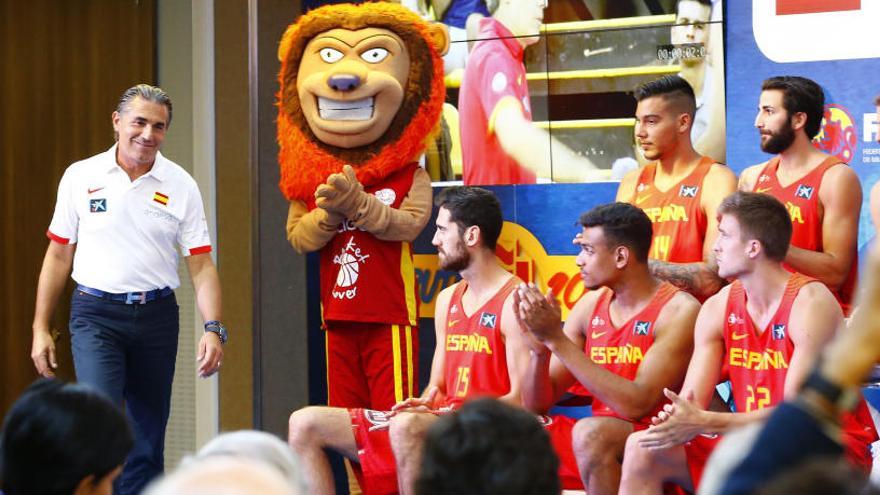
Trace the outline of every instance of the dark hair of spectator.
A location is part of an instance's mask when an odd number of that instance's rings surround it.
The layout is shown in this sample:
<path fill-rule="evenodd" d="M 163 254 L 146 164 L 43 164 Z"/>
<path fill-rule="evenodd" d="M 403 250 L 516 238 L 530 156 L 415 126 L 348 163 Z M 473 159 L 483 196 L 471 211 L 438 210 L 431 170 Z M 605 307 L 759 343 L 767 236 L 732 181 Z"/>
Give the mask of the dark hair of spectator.
<path fill-rule="evenodd" d="M 500 203 L 493 193 L 483 188 L 463 186 L 455 186 L 442 190 L 435 200 L 435 205 L 449 211 L 451 220 L 457 224 L 461 232 L 471 226 L 476 226 L 480 228 L 482 242 L 484 247 L 494 251 L 503 225 L 503 221 Z"/>
<path fill-rule="evenodd" d="M 95 484 L 122 464 L 133 445 L 133 437 L 123 412 L 107 398 L 84 385 L 63 383 L 55 380 L 43 379 L 33 383 L 12 406 L 5 419 L 0 440 L 0 478 L 5 495 L 71 495 L 82 480 L 91 475 Z"/>
<path fill-rule="evenodd" d="M 559 461 L 551 446 L 550 439 L 535 415 L 512 407 L 493 399 L 477 399 L 466 404 L 456 413 L 444 416 L 429 429 L 425 440 L 421 471 L 415 487 L 418 495 L 478 495 L 496 494 L 519 495 L 558 495 L 561 489 L 558 474 Z"/>

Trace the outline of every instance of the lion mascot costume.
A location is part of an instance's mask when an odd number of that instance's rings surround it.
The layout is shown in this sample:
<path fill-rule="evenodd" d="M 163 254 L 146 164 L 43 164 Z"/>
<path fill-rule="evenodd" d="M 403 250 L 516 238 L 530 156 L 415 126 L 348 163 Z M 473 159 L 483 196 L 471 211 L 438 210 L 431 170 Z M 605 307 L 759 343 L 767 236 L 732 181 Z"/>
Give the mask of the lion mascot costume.
<path fill-rule="evenodd" d="M 328 405 L 388 410 L 395 403 L 414 395 L 417 377 L 417 296 L 411 244 L 428 222 L 431 211 L 431 179 L 416 161 L 437 129 L 445 94 L 442 57 L 450 43 L 443 25 L 427 23 L 406 8 L 392 3 L 325 5 L 306 14 L 286 30 L 279 47 L 278 141 L 282 192 L 290 202 L 286 236 L 298 253 L 320 251 L 320 294 L 327 349 Z"/>

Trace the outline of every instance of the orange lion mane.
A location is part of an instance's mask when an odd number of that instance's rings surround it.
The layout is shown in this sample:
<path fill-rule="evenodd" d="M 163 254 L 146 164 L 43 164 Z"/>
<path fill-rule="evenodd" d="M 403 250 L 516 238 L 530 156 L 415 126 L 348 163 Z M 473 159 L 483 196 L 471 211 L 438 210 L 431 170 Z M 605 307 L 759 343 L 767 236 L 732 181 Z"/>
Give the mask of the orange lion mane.
<path fill-rule="evenodd" d="M 423 151 L 437 129 L 445 94 L 443 61 L 435 45 L 431 26 L 417 15 L 399 4 L 378 2 L 358 5 L 342 4 L 323 6 L 304 15 L 287 29 L 278 48 L 281 67 L 279 75 L 277 138 L 279 145 L 280 189 L 288 199 L 306 201 L 314 198 L 315 189 L 333 173 L 340 172 L 345 164 L 354 165 L 358 180 L 367 187 L 374 184 L 416 159 Z M 405 89 L 405 99 L 385 135 L 373 144 L 351 149 L 339 148 L 319 141 L 308 126 L 300 106 L 296 84 L 300 61 L 307 43 L 318 34 L 337 28 L 356 30 L 368 27 L 388 29 L 401 37 L 410 52 L 411 66 Z"/>

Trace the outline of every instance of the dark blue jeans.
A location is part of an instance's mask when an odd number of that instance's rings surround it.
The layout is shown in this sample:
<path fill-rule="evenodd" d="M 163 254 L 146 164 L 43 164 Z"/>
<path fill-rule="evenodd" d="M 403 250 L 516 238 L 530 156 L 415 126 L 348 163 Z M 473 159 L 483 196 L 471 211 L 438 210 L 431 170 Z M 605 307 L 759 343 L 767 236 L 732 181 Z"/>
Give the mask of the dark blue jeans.
<path fill-rule="evenodd" d="M 74 290 L 71 307 L 70 327 L 74 364 L 78 382 L 90 385 L 109 396 L 115 403 L 123 404 L 134 434 L 135 443 L 116 485 L 120 494 L 139 494 L 150 480 L 164 471 L 164 436 L 170 409 L 171 391 L 178 342 L 179 320 L 178 306 L 173 295 L 141 305 L 109 301 Z"/>

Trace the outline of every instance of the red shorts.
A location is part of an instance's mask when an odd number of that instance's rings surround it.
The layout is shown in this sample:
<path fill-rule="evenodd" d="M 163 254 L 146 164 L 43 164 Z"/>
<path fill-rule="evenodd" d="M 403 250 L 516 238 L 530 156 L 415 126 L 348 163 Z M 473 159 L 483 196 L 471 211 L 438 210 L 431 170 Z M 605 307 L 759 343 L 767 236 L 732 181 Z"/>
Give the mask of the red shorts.
<path fill-rule="evenodd" d="M 331 407 L 362 408 L 389 410 L 396 403 L 417 394 L 418 346 L 418 329 L 411 326 L 369 323 L 325 321 L 326 337 L 328 403 Z"/>
<path fill-rule="evenodd" d="M 391 446 L 388 427 L 390 423 L 386 412 L 364 409 L 350 409 L 349 413 L 358 451 L 359 463 L 353 463 L 352 466 L 365 495 L 390 495 L 398 492 L 396 461 Z M 572 429 L 576 420 L 565 416 L 537 416 L 538 419 L 549 435 L 553 448 L 560 460 L 559 475 L 563 489 L 572 490 L 584 490 L 572 447 Z M 380 427 L 370 432 L 370 427 Z"/>
<path fill-rule="evenodd" d="M 352 463 L 352 467 L 358 479 L 359 484 L 365 495 L 377 495 L 394 494 L 398 492 L 396 464 L 390 441 L 388 428 L 390 421 L 387 417 L 387 411 L 380 411 L 365 409 L 350 409 L 349 413 L 358 451 L 359 463 Z M 380 426 L 377 430 L 369 431 L 373 426 Z"/>
<path fill-rule="evenodd" d="M 871 450 L 871 444 L 879 438 L 867 404 L 863 398 L 854 411 L 844 415 L 842 437 L 845 450 L 845 457 L 851 464 L 867 473 L 871 472 L 873 461 Z"/>
<path fill-rule="evenodd" d="M 559 470 L 559 475 L 563 490 L 585 490 L 583 485 L 572 446 L 572 429 L 577 420 L 563 415 L 547 416 L 538 416 L 545 430 L 549 434 L 552 446 L 560 461 Z"/>
<path fill-rule="evenodd" d="M 576 419 L 561 415 L 553 416 L 539 416 L 543 425 L 550 436 L 553 448 L 560 460 L 559 476 L 564 490 L 585 490 L 580 474 L 572 445 L 572 432 Z M 648 425 L 640 423 L 631 423 L 634 431 L 640 431 L 646 429 Z"/>
<path fill-rule="evenodd" d="M 684 447 L 689 471 L 694 489 L 697 492 L 703 472 L 709 457 L 722 437 L 720 435 L 712 438 L 701 435 L 697 435 L 694 439 L 684 444 Z"/>

